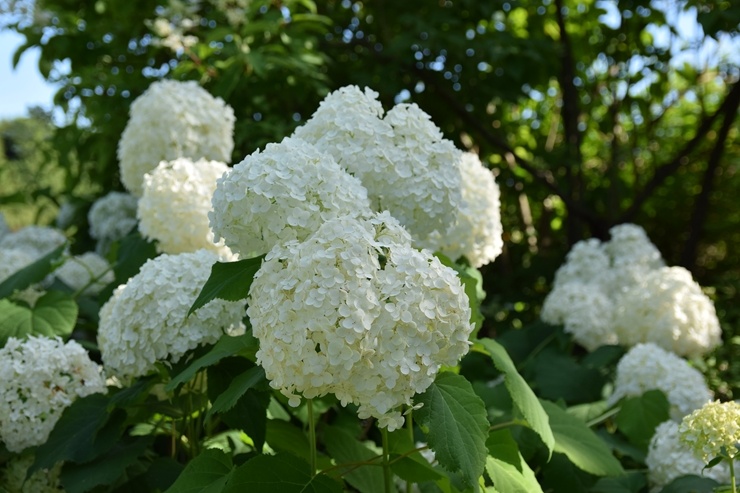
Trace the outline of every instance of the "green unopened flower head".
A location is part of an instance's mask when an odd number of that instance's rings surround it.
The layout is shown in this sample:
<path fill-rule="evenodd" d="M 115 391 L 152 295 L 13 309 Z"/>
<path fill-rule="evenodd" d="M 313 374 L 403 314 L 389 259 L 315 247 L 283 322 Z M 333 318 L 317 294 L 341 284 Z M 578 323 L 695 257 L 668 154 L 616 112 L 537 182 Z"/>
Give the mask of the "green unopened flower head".
<path fill-rule="evenodd" d="M 713 401 L 706 404 L 701 408 L 684 417 L 679 429 L 681 440 L 692 448 L 695 454 L 707 462 L 716 457 L 723 456 L 732 459 L 740 455 L 740 409 L 740 404 L 736 402 L 725 402 Z"/>

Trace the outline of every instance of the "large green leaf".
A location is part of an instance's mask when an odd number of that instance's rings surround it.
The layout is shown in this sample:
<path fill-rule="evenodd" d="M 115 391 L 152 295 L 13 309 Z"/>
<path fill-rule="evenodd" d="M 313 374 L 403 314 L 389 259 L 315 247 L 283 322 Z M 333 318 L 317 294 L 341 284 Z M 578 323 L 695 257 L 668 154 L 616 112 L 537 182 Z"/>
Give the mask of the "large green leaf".
<path fill-rule="evenodd" d="M 382 468 L 376 466 L 381 462 L 376 460 L 370 465 L 357 465 L 377 459 L 378 454 L 364 445 L 350 433 L 338 427 L 329 426 L 323 429 L 324 443 L 329 453 L 337 462 L 339 470 L 347 482 L 362 493 L 374 493 L 384 490 L 384 478 Z M 342 463 L 351 464 L 343 468 Z"/>
<path fill-rule="evenodd" d="M 470 383 L 464 377 L 448 372 L 443 372 L 438 375 L 434 383 L 422 394 L 415 397 L 415 402 L 423 405 L 415 414 L 419 423 L 428 429 L 427 438 L 430 448 L 435 451 L 436 458 L 441 465 L 452 472 L 460 472 L 467 485 L 475 485 L 485 466 L 486 449 L 485 445 L 489 423 L 484 403 L 475 393 Z"/>
<path fill-rule="evenodd" d="M 650 390 L 640 396 L 622 399 L 619 412 L 616 417 L 616 421 L 618 428 L 631 442 L 645 452 L 657 426 L 670 418 L 670 404 L 662 390 Z"/>
<path fill-rule="evenodd" d="M 212 266 L 211 273 L 200 293 L 189 310 L 188 315 L 194 312 L 214 299 L 221 299 L 229 301 L 238 301 L 246 298 L 255 274 L 260 268 L 264 255 L 257 257 L 239 260 L 234 262 L 217 262 Z"/>
<path fill-rule="evenodd" d="M 504 383 L 510 394 L 515 405 L 529 425 L 540 437 L 550 453 L 553 451 L 555 442 L 548 416 L 532 390 L 524 379 L 518 372 L 513 362 L 503 347 L 492 339 L 484 338 L 476 341 L 473 348 L 490 356 L 495 366 L 504 376 Z"/>
<path fill-rule="evenodd" d="M 532 470 L 523 458 L 509 430 L 501 430 L 490 433 L 486 443 L 489 455 L 486 459 L 485 469 L 496 490 L 503 493 L 542 493 L 542 490 Z"/>
<path fill-rule="evenodd" d="M 280 453 L 274 456 L 266 455 L 259 455 L 234 470 L 232 477 L 221 493 L 342 493 L 342 488 L 335 480 L 323 474 L 313 475 L 308 463 L 297 457 L 287 453 Z"/>
<path fill-rule="evenodd" d="M 623 476 L 613 477 L 605 477 L 600 479 L 590 490 L 594 493 L 638 493 L 643 490 L 647 483 L 646 475 L 641 472 L 633 472 L 628 473 Z"/>
<path fill-rule="evenodd" d="M 232 460 L 230 456 L 217 449 L 209 449 L 204 451 L 188 464 L 177 479 L 165 493 L 220 493 L 232 475 Z"/>
<path fill-rule="evenodd" d="M 569 414 L 555 404 L 547 401 L 542 401 L 543 406 L 549 417 L 551 426 L 555 439 L 555 451 L 565 454 L 576 466 L 585 471 L 598 476 L 617 476 L 625 473 L 619 461 L 613 455 L 605 443 L 589 428 L 579 419 Z"/>
<path fill-rule="evenodd" d="M 265 376 L 264 369 L 258 366 L 254 366 L 233 379 L 225 391 L 223 391 L 213 403 L 207 414 L 206 418 L 208 418 L 214 413 L 221 413 L 232 409 L 240 398 L 250 389 L 260 383 L 265 381 Z"/>
<path fill-rule="evenodd" d="M 127 283 L 128 279 L 136 275 L 139 271 L 142 265 L 152 258 L 156 257 L 157 253 L 155 243 L 144 238 L 137 232 L 134 232 L 121 239 L 113 245 L 112 254 L 115 260 L 112 263 L 115 276 L 115 281 L 112 287 Z"/>
<path fill-rule="evenodd" d="M 306 460 L 310 460 L 310 447 L 309 442 L 303 430 L 286 421 L 275 419 L 271 419 L 267 421 L 266 430 L 266 441 L 273 449 L 290 453 Z"/>
<path fill-rule="evenodd" d="M 0 298 L 6 298 L 17 290 L 22 290 L 36 283 L 40 282 L 49 274 L 53 271 L 54 266 L 63 254 L 67 246 L 65 243 L 37 260 L 14 273 L 6 278 L 0 285 Z"/>
<path fill-rule="evenodd" d="M 209 352 L 194 361 L 179 374 L 172 379 L 164 388 L 168 392 L 174 390 L 177 386 L 190 380 L 202 369 L 215 364 L 224 358 L 242 353 L 254 351 L 258 345 L 258 340 L 249 332 L 242 335 L 234 337 L 226 335 L 222 336 Z"/>
<path fill-rule="evenodd" d="M 677 478 L 663 488 L 659 493 L 713 493 L 720 484 L 716 481 L 710 478 L 693 475 L 688 475 Z"/>
<path fill-rule="evenodd" d="M 29 335 L 60 336 L 68 336 L 74 328 L 77 320 L 78 307 L 74 300 L 68 295 L 59 291 L 49 291 L 40 297 L 33 308 L 16 304 L 6 299 L 0 299 L 0 311 L 3 315 L 0 319 L 0 346 L 5 345 L 9 337 L 24 338 Z"/>

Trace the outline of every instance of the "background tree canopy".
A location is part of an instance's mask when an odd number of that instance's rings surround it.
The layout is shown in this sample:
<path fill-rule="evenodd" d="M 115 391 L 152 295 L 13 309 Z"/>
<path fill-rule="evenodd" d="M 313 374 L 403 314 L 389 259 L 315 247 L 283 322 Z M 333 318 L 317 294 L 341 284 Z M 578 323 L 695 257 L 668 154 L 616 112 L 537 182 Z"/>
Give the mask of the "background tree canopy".
<path fill-rule="evenodd" d="M 351 83 L 377 90 L 386 107 L 401 101 L 416 102 L 459 147 L 476 150 L 495 175 L 502 189 L 505 253 L 485 270 L 487 332 L 493 335 L 533 321 L 555 271 L 573 242 L 592 236 L 605 239 L 611 226 L 627 221 L 643 225 L 670 265 L 686 265 L 702 285 L 714 286 L 718 312 L 730 342 L 740 326 L 740 310 L 736 306 L 740 280 L 740 211 L 736 202 L 740 187 L 740 151 L 737 121 L 740 102 L 739 67 L 717 55 L 699 57 L 695 49 L 713 38 L 738 36 L 740 4 L 730 1 L 689 0 L 684 2 L 532 0 L 514 1 L 439 0 L 376 1 L 156 0 L 39 0 L 35 2 L 0 1 L 6 26 L 25 35 L 27 42 L 16 54 L 15 62 L 31 47 L 41 47 L 40 72 L 48 79 L 62 84 L 54 102 L 65 112 L 66 121 L 54 127 L 40 117 L 3 126 L 2 180 L 16 188 L 2 191 L 1 206 L 22 200 L 78 203 L 81 218 L 95 197 L 120 186 L 115 147 L 127 120 L 129 104 L 159 78 L 194 79 L 234 108 L 237 119 L 233 164 L 270 141 L 279 141 L 310 116 L 327 92 Z M 54 184 L 6 177 L 11 162 L 22 162 L 38 173 L 40 162 L 55 162 L 59 175 Z M 738 391 L 740 368 L 731 365 L 734 344 L 726 344 L 712 364 L 729 386 L 721 390 L 728 396 Z M 704 35 L 688 44 L 687 33 L 677 32 L 676 14 L 681 9 L 696 13 Z M 90 242 L 81 226 L 74 248 L 85 252 Z M 43 146 L 26 146 L 21 129 Z"/>

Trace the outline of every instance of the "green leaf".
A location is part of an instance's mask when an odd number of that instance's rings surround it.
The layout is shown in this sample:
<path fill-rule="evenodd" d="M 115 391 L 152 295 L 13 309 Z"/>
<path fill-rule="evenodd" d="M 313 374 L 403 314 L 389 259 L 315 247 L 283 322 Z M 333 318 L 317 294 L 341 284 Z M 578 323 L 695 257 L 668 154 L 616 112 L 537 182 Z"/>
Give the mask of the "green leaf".
<path fill-rule="evenodd" d="M 589 473 L 599 476 L 617 476 L 625 473 L 622 466 L 602 440 L 578 418 L 571 415 L 553 403 L 546 401 L 541 402 L 549 417 L 551 426 L 555 439 L 555 451 L 565 454 L 577 467 Z"/>
<path fill-rule="evenodd" d="M 625 476 L 600 478 L 598 482 L 593 486 L 591 491 L 594 493 L 638 493 L 644 489 L 647 485 L 647 480 L 644 473 L 632 471 L 624 475 Z"/>
<path fill-rule="evenodd" d="M 266 441 L 273 449 L 290 453 L 307 460 L 310 460 L 310 446 L 305 433 L 299 428 L 286 421 L 271 419 L 267 421 L 266 430 Z"/>
<path fill-rule="evenodd" d="M 420 452 L 408 453 L 416 448 L 409 435 L 407 429 L 400 429 L 388 434 L 391 460 L 391 467 L 394 473 L 407 482 L 418 483 L 430 481 L 435 481 L 445 478 L 443 474 L 432 466 Z"/>
<path fill-rule="evenodd" d="M 562 399 L 569 404 L 577 404 L 593 402 L 600 398 L 605 379 L 597 369 L 587 367 L 578 363 L 572 358 L 558 352 L 553 348 L 547 348 L 538 355 L 534 362 L 534 382 L 541 398 L 552 400 Z"/>
<path fill-rule="evenodd" d="M 324 443 L 330 455 L 336 460 L 338 469 L 347 482 L 362 493 L 372 493 L 384 490 L 384 479 L 382 469 L 378 465 L 381 461 L 375 460 L 374 464 L 356 466 L 360 463 L 372 461 L 378 457 L 377 453 L 361 443 L 350 433 L 338 427 L 330 426 L 323 429 Z M 351 463 L 343 468 L 342 463 Z"/>
<path fill-rule="evenodd" d="M 232 460 L 230 456 L 217 449 L 209 449 L 204 451 L 192 460 L 188 464 L 174 483 L 165 493 L 220 493 L 232 475 Z"/>
<path fill-rule="evenodd" d="M 551 455 L 554 448 L 554 441 L 553 431 L 550 426 L 548 415 L 530 387 L 524 379 L 518 372 L 513 362 L 503 347 L 492 339 L 484 338 L 476 341 L 473 348 L 490 356 L 496 368 L 504 374 L 504 383 L 510 394 L 515 405 L 529 425 L 541 438 Z"/>
<path fill-rule="evenodd" d="M 186 382 L 193 378 L 197 372 L 204 368 L 215 364 L 225 357 L 232 356 L 244 352 L 249 352 L 255 350 L 258 345 L 258 341 L 250 332 L 246 332 L 244 335 L 234 337 L 226 335 L 222 336 L 209 352 L 194 361 L 179 374 L 172 379 L 164 388 L 168 392 L 174 390 L 177 386 Z"/>
<path fill-rule="evenodd" d="M 693 475 L 687 475 L 675 479 L 661 490 L 660 493 L 712 493 L 720 484 L 716 481 L 710 478 Z"/>
<path fill-rule="evenodd" d="M 49 291 L 40 297 L 33 308 L 18 305 L 6 299 L 0 299 L 0 312 L 4 314 L 0 321 L 0 346 L 4 346 L 9 337 L 24 338 L 29 335 L 42 335 L 50 337 L 57 336 L 69 336 L 74 328 L 77 320 L 78 308 L 74 300 L 68 295 L 59 291 Z"/>
<path fill-rule="evenodd" d="M 416 396 L 415 402 L 424 404 L 415 414 L 419 423 L 428 428 L 427 437 L 430 448 L 434 450 L 439 464 L 451 471 L 459 471 L 467 485 L 475 485 L 485 466 L 486 449 L 485 445 L 489 423 L 484 403 L 474 392 L 470 383 L 464 377 L 448 372 L 441 372 L 435 381 L 423 394 Z"/>
<path fill-rule="evenodd" d="M 313 475 L 308 463 L 288 453 L 280 453 L 274 456 L 259 455 L 234 470 L 233 475 L 221 493 L 342 493 L 342 488 L 335 480 L 323 474 Z"/>
<path fill-rule="evenodd" d="M 5 279 L 0 285 L 0 298 L 6 298 L 17 290 L 22 290 L 32 285 L 42 281 L 46 276 L 52 272 L 57 261 L 63 254 L 67 246 L 65 243 L 32 263 L 14 273 Z"/>
<path fill-rule="evenodd" d="M 134 232 L 123 238 L 117 243 L 115 252 L 116 260 L 112 263 L 115 276 L 114 287 L 118 285 L 127 283 L 128 279 L 136 275 L 144 263 L 157 256 L 156 247 L 155 243 L 144 238 L 142 238 L 138 232 Z"/>
<path fill-rule="evenodd" d="M 616 422 L 619 430 L 634 444 L 642 450 L 646 451 L 656 428 L 659 424 L 670 419 L 670 405 L 664 393 L 659 390 L 650 390 L 640 396 L 622 399 L 620 405 L 620 410 L 616 417 Z"/>
<path fill-rule="evenodd" d="M 523 458 L 509 430 L 501 430 L 490 433 L 486 443 L 489 455 L 486 459 L 485 470 L 492 481 L 497 491 L 509 493 L 542 493 L 542 490 L 532 470 Z"/>
<path fill-rule="evenodd" d="M 250 389 L 256 385 L 265 381 L 265 375 L 263 367 L 255 366 L 233 379 L 227 389 L 219 395 L 213 403 L 206 416 L 206 420 L 214 413 L 221 413 L 232 409 L 240 398 Z"/>
<path fill-rule="evenodd" d="M 212 266 L 210 275 L 197 298 L 189 310 L 188 316 L 214 299 L 221 299 L 229 301 L 237 301 L 246 299 L 255 274 L 259 269 L 265 255 L 231 262 L 217 262 Z"/>

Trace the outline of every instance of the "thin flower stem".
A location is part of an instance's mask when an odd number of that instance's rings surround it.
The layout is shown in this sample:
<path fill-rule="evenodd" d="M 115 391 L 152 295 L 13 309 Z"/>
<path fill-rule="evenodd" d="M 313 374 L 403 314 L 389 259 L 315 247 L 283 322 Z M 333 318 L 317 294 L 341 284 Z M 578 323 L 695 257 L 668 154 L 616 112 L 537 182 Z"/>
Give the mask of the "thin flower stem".
<path fill-rule="evenodd" d="M 383 453 L 383 469 L 385 488 L 385 493 L 392 493 L 392 476 L 390 468 L 390 458 L 388 437 L 388 433 L 387 428 L 381 428 L 382 439 Z"/>
<path fill-rule="evenodd" d="M 315 426 L 313 408 L 313 403 L 312 399 L 307 399 L 307 414 L 310 451 L 310 464 L 312 476 L 316 474 L 317 468 L 317 448 Z"/>
<path fill-rule="evenodd" d="M 414 432 L 413 425 L 413 408 L 409 408 L 407 412 L 406 420 L 407 428 L 411 445 L 414 446 L 415 442 Z M 406 493 L 412 493 L 413 486 L 413 482 L 406 480 Z"/>
<path fill-rule="evenodd" d="M 731 492 L 733 493 L 737 493 L 736 484 L 735 472 L 734 463 L 734 458 L 730 457 L 728 461 L 729 463 L 730 474 L 731 482 Z"/>

